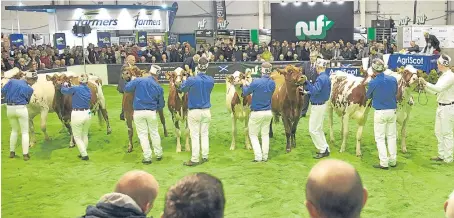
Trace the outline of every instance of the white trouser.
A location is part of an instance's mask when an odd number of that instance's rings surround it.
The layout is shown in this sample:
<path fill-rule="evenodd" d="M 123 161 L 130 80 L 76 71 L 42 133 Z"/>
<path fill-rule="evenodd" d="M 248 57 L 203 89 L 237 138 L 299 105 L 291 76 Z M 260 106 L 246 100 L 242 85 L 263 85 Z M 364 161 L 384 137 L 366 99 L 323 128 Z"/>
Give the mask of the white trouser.
<path fill-rule="evenodd" d="M 201 141 L 202 158 L 208 158 L 209 150 L 209 125 L 211 120 L 211 116 L 210 109 L 193 109 L 188 111 L 188 124 L 191 138 L 192 150 L 192 155 L 191 162 L 199 162 L 200 150 L 200 139 Z"/>
<path fill-rule="evenodd" d="M 396 109 L 391 109 L 389 110 L 375 110 L 374 117 L 374 133 L 380 160 L 380 165 L 383 167 L 388 167 L 389 164 L 394 165 L 396 164 L 397 154 L 397 149 L 396 145 L 397 141 L 396 130 L 397 126 L 396 121 Z M 387 141 L 388 147 L 386 146 L 385 137 Z M 389 158 L 387 157 L 389 152 Z"/>
<path fill-rule="evenodd" d="M 315 146 L 319 151 L 320 153 L 324 153 L 326 150 L 330 151 L 325 135 L 323 131 L 323 126 L 324 116 L 327 108 L 327 104 L 326 103 L 322 105 L 311 105 L 311 109 L 309 121 L 309 132 L 312 140 Z"/>
<path fill-rule="evenodd" d="M 161 145 L 161 139 L 158 130 L 158 122 L 157 118 L 156 111 L 146 110 L 135 110 L 134 113 L 133 118 L 136 128 L 139 139 L 143 152 L 144 160 L 150 161 L 152 157 L 152 153 L 149 142 L 148 135 L 149 133 L 151 140 L 155 155 L 159 158 L 163 156 L 163 151 Z"/>
<path fill-rule="evenodd" d="M 10 137 L 10 151 L 14 153 L 17 142 L 19 129 L 20 129 L 22 136 L 22 144 L 23 154 L 28 154 L 29 150 L 29 118 L 28 111 L 26 105 L 16 105 L 14 106 L 7 106 L 7 116 L 9 120 L 12 129 Z"/>
<path fill-rule="evenodd" d="M 252 111 L 250 115 L 248 126 L 249 134 L 253 150 L 254 150 L 255 160 L 260 161 L 265 161 L 268 159 L 269 147 L 269 127 L 272 117 L 272 113 L 270 109 L 266 111 Z M 262 146 L 260 146 L 258 136 L 259 132 L 261 134 Z"/>
<path fill-rule="evenodd" d="M 75 111 L 73 110 L 71 114 L 71 126 L 75 142 L 79 150 L 81 156 L 86 157 L 84 156 L 88 156 L 87 152 L 88 142 L 88 134 L 90 125 L 90 121 L 91 115 L 90 110 L 80 111 Z"/>
<path fill-rule="evenodd" d="M 437 138 L 438 142 L 438 157 L 443 159 L 447 163 L 453 162 L 453 143 L 454 137 L 453 139 L 454 117 L 454 105 L 450 105 L 446 106 L 438 106 L 436 113 L 435 126 L 435 134 Z"/>

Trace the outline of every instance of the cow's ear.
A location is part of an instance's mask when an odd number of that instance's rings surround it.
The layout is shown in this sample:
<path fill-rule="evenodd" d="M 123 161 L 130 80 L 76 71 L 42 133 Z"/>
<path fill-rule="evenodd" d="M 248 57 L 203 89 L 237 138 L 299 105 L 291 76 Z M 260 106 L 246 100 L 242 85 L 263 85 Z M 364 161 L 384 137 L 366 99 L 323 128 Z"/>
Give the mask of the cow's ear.
<path fill-rule="evenodd" d="M 47 82 L 48 81 L 53 81 L 53 76 L 49 75 L 46 75 Z"/>
<path fill-rule="evenodd" d="M 297 68 L 299 69 L 299 72 L 304 73 L 304 71 L 302 67 Z"/>
<path fill-rule="evenodd" d="M 165 74 L 166 79 L 169 80 L 171 75 L 171 72 L 167 71 Z"/>
<path fill-rule="evenodd" d="M 246 71 L 245 74 L 246 78 L 251 77 L 252 73 L 251 71 Z"/>
<path fill-rule="evenodd" d="M 285 70 L 281 69 L 277 69 L 278 73 L 281 75 L 285 75 L 287 71 L 284 69 Z"/>

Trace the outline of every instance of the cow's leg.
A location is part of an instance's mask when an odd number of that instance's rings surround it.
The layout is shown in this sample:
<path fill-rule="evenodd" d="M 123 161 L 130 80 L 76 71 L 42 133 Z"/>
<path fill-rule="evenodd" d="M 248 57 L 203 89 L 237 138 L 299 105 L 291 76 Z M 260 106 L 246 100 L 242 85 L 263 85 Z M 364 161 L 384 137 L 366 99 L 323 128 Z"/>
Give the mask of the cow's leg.
<path fill-rule="evenodd" d="M 236 144 L 236 137 L 237 133 L 236 122 L 237 121 L 235 117 L 235 115 L 232 111 L 231 115 L 232 121 L 232 131 L 231 135 L 232 134 L 230 150 L 235 150 Z"/>
<path fill-rule="evenodd" d="M 291 150 L 291 125 L 290 121 L 287 117 L 283 117 L 283 121 L 286 135 L 286 151 L 288 154 Z"/>
<path fill-rule="evenodd" d="M 360 124 L 359 126 L 358 124 L 358 128 L 356 136 L 356 156 L 358 157 L 362 155 L 361 152 L 361 144 L 362 134 L 364 126 L 364 124 Z"/>
<path fill-rule="evenodd" d="M 245 117 L 244 121 L 245 123 L 245 127 L 244 131 L 245 137 L 245 145 L 246 149 L 250 150 L 252 149 L 249 136 L 248 121 L 249 123 L 249 115 L 248 113 Z"/>
<path fill-rule="evenodd" d="M 403 153 L 407 153 L 406 142 L 406 138 L 407 134 L 406 130 L 407 124 L 409 118 L 409 114 L 408 113 L 406 119 L 402 122 L 401 129 L 401 141 L 402 151 Z"/>
<path fill-rule="evenodd" d="M 100 113 L 101 113 L 103 118 L 106 123 L 107 129 L 107 135 L 111 134 L 112 130 L 110 126 L 110 124 L 108 116 L 107 110 L 103 108 L 100 108 Z"/>
<path fill-rule="evenodd" d="M 342 142 L 340 151 L 341 153 L 345 151 L 346 143 L 348 135 L 349 129 L 348 131 L 349 117 L 347 114 L 344 114 L 342 117 Z"/>
<path fill-rule="evenodd" d="M 29 143 L 29 147 L 33 147 L 36 143 L 36 138 L 34 128 L 33 116 L 30 116 L 29 119 L 29 139 L 30 137 Z"/>
<path fill-rule="evenodd" d="M 64 120 L 65 127 L 66 127 L 70 135 L 70 143 L 69 148 L 71 148 L 75 147 L 76 144 L 74 138 L 71 125 L 70 122 L 72 121 L 68 120 Z"/>
<path fill-rule="evenodd" d="M 47 129 L 47 122 L 48 110 L 42 110 L 40 115 L 41 121 L 40 125 L 41 129 L 45 136 L 45 140 L 48 141 L 50 140 L 50 137 L 48 136 Z"/>
<path fill-rule="evenodd" d="M 164 135 L 166 138 L 168 135 L 168 133 L 166 128 L 165 117 L 162 109 L 160 110 L 158 110 L 159 115 L 161 123 L 163 127 Z"/>
<path fill-rule="evenodd" d="M 299 120 L 299 118 L 297 118 L 294 122 L 292 126 L 291 133 L 292 133 L 291 137 L 292 135 L 292 144 L 293 148 L 296 148 L 296 132 Z"/>
<path fill-rule="evenodd" d="M 184 119 L 185 125 L 185 151 L 187 152 L 191 151 L 190 142 L 190 131 L 188 125 L 187 118 Z"/>
<path fill-rule="evenodd" d="M 181 131 L 179 125 L 179 120 L 177 119 L 173 119 L 174 121 L 175 130 L 176 140 L 177 138 L 176 152 L 179 153 L 182 151 L 181 146 Z"/>
<path fill-rule="evenodd" d="M 334 146 L 335 140 L 334 136 L 333 123 L 333 110 L 332 106 L 329 105 L 328 108 L 329 127 L 330 135 L 330 140 L 331 144 L 333 144 Z"/>
<path fill-rule="evenodd" d="M 128 139 L 129 141 L 128 148 L 127 152 L 129 153 L 132 152 L 133 148 L 133 129 L 132 120 L 131 118 L 127 118 L 126 121 L 128 129 Z"/>
<path fill-rule="evenodd" d="M 273 131 L 272 125 L 273 121 L 273 117 L 270 122 L 269 131 L 269 138 L 273 138 L 273 134 L 274 136 Z"/>

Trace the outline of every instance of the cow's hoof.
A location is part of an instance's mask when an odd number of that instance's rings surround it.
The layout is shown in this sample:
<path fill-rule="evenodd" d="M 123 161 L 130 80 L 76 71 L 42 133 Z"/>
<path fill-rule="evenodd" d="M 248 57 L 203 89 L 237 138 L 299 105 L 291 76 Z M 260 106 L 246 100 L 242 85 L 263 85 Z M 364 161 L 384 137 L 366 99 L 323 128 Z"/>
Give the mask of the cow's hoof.
<path fill-rule="evenodd" d="M 345 151 L 344 147 L 343 149 L 342 147 L 339 152 L 342 153 Z"/>
<path fill-rule="evenodd" d="M 235 150 L 235 146 L 231 146 L 230 149 L 231 150 Z"/>
<path fill-rule="evenodd" d="M 29 145 L 29 149 L 30 148 L 34 147 L 35 143 L 30 143 Z"/>
<path fill-rule="evenodd" d="M 65 128 L 64 130 L 63 128 L 59 130 L 59 133 L 66 133 L 67 132 Z"/>
<path fill-rule="evenodd" d="M 180 149 L 176 149 L 176 152 L 179 153 L 181 152 L 181 147 Z"/>
<path fill-rule="evenodd" d="M 67 148 L 74 148 L 75 146 L 76 145 L 71 145 Z"/>
<path fill-rule="evenodd" d="M 188 146 L 185 150 L 186 152 L 190 152 L 191 150 Z"/>
<path fill-rule="evenodd" d="M 362 155 L 362 153 L 360 152 L 356 152 L 356 156 L 359 157 L 363 156 Z"/>
<path fill-rule="evenodd" d="M 168 137 L 168 135 L 167 131 L 164 131 L 164 136 L 167 137 Z"/>
<path fill-rule="evenodd" d="M 107 135 L 110 135 L 112 132 L 111 128 L 108 128 L 107 131 Z"/>
<path fill-rule="evenodd" d="M 407 153 L 407 151 L 406 147 L 403 147 L 402 150 L 403 153 Z"/>
<path fill-rule="evenodd" d="M 291 149 L 286 149 L 286 153 L 290 153 L 291 151 Z"/>
<path fill-rule="evenodd" d="M 249 144 L 247 147 L 246 145 L 247 150 L 252 150 L 252 148 Z"/>
<path fill-rule="evenodd" d="M 127 153 L 131 153 L 133 149 L 132 148 L 128 148 Z"/>
<path fill-rule="evenodd" d="M 273 136 L 273 133 L 269 133 L 269 138 L 273 138 L 274 134 Z"/>

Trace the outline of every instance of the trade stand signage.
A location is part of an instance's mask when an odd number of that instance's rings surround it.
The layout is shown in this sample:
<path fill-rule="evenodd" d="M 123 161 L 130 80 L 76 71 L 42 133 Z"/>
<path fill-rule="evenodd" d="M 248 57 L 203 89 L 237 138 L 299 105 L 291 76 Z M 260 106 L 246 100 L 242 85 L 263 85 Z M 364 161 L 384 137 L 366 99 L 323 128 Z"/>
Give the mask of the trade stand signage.
<path fill-rule="evenodd" d="M 428 56 L 424 55 L 412 55 L 396 54 L 392 54 L 389 59 L 388 61 L 388 65 L 390 69 L 394 69 L 399 68 L 403 66 L 412 65 L 417 69 L 424 71 L 424 72 L 429 73 L 432 69 L 436 69 L 437 67 L 437 59 L 440 57 L 437 55 L 432 55 Z"/>
<path fill-rule="evenodd" d="M 330 75 L 335 72 L 337 71 L 341 71 L 346 73 L 349 74 L 356 76 L 362 76 L 360 70 L 360 68 L 354 67 L 343 67 L 339 68 L 327 68 L 326 71 Z"/>
<path fill-rule="evenodd" d="M 77 8 L 79 9 L 58 9 L 56 12 L 58 29 L 63 30 L 71 30 L 74 25 L 83 25 L 87 24 L 94 30 L 145 30 L 152 32 L 166 32 L 168 29 L 168 21 L 169 17 L 167 11 L 139 9 L 141 10 L 122 8 L 124 9 L 105 9 L 103 8 L 92 10 Z"/>
<path fill-rule="evenodd" d="M 140 31 L 136 33 L 136 41 L 139 47 L 146 47 L 147 45 L 147 32 L 141 31 Z"/>
<path fill-rule="evenodd" d="M 58 50 L 61 50 L 66 48 L 66 40 L 65 33 L 55 33 L 54 36 L 54 41 L 55 45 Z"/>
<path fill-rule="evenodd" d="M 98 47 L 106 47 L 106 46 L 110 47 L 111 45 L 111 33 L 109 32 L 99 32 L 97 33 L 98 43 Z"/>
<path fill-rule="evenodd" d="M 217 31 L 217 36 L 235 36 L 235 30 L 217 30 L 216 33 Z"/>
<path fill-rule="evenodd" d="M 281 3 L 271 3 L 271 33 L 272 39 L 279 41 L 294 41 L 307 40 L 330 41 L 337 41 L 341 39 L 345 41 L 353 41 L 354 23 L 354 1 L 345 1 L 341 4 L 333 2 L 329 3 L 323 2 L 300 2 L 298 6 L 291 4 L 282 5 Z"/>
<path fill-rule="evenodd" d="M 195 31 L 195 35 L 196 39 L 198 37 L 209 37 L 209 38 L 213 37 L 214 33 L 214 31 L 212 30 L 197 30 Z"/>
<path fill-rule="evenodd" d="M 226 7 L 225 0 L 218 0 L 220 1 L 215 0 L 214 3 L 214 14 L 216 15 L 215 18 L 216 19 L 214 25 L 215 25 L 214 28 L 217 29 L 223 29 L 227 28 L 228 23 L 226 19 Z"/>
<path fill-rule="evenodd" d="M 23 34 L 10 34 L 9 37 L 10 41 L 10 45 L 13 46 L 20 47 L 18 46 L 23 46 L 24 44 L 24 38 Z"/>

